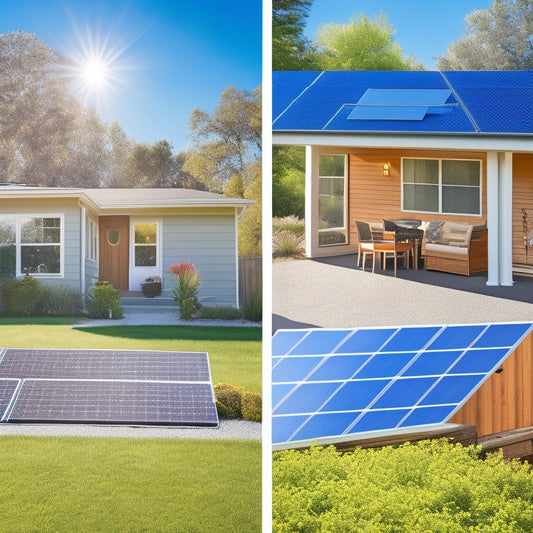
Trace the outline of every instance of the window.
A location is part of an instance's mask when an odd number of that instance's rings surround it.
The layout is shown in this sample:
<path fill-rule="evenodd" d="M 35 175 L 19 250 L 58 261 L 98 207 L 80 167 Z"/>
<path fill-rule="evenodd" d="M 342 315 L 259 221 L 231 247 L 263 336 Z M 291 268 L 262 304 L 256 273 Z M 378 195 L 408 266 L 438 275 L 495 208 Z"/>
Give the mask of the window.
<path fill-rule="evenodd" d="M 87 219 L 86 247 L 86 258 L 96 261 L 98 258 L 98 228 L 96 223 L 89 219 Z"/>
<path fill-rule="evenodd" d="M 346 244 L 347 240 L 346 217 L 346 159 L 345 155 L 326 155 L 322 154 L 319 158 L 319 245 L 322 246 L 338 244 Z"/>
<path fill-rule="evenodd" d="M 134 229 L 134 264 L 136 267 L 141 266 L 153 267 L 157 266 L 157 223 L 148 223 L 146 224 L 135 224 Z"/>
<path fill-rule="evenodd" d="M 37 274 L 50 274 L 55 275 L 62 274 L 62 229 L 63 221 L 61 216 L 49 216 L 3 215 L 0 219 L 0 273 L 8 276 L 21 275 L 27 272 Z"/>
<path fill-rule="evenodd" d="M 481 215 L 481 160 L 415 159 L 402 159 L 402 209 L 406 211 L 414 211 L 449 214 Z"/>

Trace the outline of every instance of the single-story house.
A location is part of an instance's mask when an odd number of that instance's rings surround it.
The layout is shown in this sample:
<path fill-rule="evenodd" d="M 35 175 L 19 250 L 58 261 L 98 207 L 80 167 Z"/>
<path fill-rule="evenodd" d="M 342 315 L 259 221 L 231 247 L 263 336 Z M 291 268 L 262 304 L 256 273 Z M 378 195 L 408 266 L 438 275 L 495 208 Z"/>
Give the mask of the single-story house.
<path fill-rule="evenodd" d="M 140 291 L 142 281 L 151 276 L 161 276 L 163 295 L 170 296 L 176 285 L 176 277 L 168 270 L 172 264 L 183 262 L 194 263 L 201 282 L 199 301 L 213 305 L 238 306 L 238 246 L 237 219 L 252 202 L 197 190 L 167 188 L 163 189 L 107 189 L 45 188 L 3 184 L 0 188 L 0 247 L 9 247 L 13 262 L 0 262 L 0 269 L 11 269 L 2 273 L 21 277 L 27 273 L 49 283 L 60 283 L 74 288 L 84 294 L 97 280 L 105 280 L 121 291 Z"/>
<path fill-rule="evenodd" d="M 533 71 L 464 72 L 410 71 L 380 72 L 273 72 L 273 144 L 306 146 L 306 252 L 308 257 L 315 257 L 355 253 L 359 247 L 355 221 L 379 222 L 385 219 L 409 219 L 446 221 L 488 228 L 488 285 L 513 285 L 513 268 L 533 265 L 533 143 Z"/>

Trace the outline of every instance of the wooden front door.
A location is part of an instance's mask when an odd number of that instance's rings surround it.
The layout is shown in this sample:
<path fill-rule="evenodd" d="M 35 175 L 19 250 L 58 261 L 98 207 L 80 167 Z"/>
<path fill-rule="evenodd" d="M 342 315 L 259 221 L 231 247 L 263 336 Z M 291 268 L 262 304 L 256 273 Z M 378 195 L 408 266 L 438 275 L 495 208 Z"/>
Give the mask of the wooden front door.
<path fill-rule="evenodd" d="M 127 291 L 129 288 L 129 216 L 102 216 L 99 220 L 99 279 L 102 281 L 108 281 L 117 289 Z"/>

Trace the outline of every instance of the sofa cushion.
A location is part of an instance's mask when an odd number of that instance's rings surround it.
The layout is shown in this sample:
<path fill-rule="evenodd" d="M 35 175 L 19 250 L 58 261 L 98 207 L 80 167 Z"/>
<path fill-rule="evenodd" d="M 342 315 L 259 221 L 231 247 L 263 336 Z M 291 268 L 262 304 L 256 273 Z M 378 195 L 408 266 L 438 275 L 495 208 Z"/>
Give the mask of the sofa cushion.
<path fill-rule="evenodd" d="M 425 231 L 424 238 L 427 243 L 437 243 L 439 239 L 439 234 L 441 229 L 444 224 L 444 221 L 430 221 L 427 225 Z"/>
<path fill-rule="evenodd" d="M 461 259 L 468 260 L 468 248 L 459 246 L 438 244 L 428 243 L 426 246 L 426 255 L 429 256 L 430 255 L 436 257 L 448 258 Z"/>
<path fill-rule="evenodd" d="M 463 247 L 467 248 L 469 246 L 473 228 L 472 225 L 459 224 L 447 221 L 442 226 L 439 233 L 438 244 L 449 245 L 457 247 Z"/>

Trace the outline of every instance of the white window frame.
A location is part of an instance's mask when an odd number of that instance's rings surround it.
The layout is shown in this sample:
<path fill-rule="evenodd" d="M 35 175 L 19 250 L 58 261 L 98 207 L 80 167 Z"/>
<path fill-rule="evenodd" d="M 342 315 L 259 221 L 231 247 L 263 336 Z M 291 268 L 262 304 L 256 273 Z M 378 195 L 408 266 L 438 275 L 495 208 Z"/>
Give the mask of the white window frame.
<path fill-rule="evenodd" d="M 481 216 L 483 208 L 482 203 L 483 173 L 482 160 L 474 158 L 441 158 L 419 157 L 401 157 L 401 208 L 402 212 L 437 214 L 471 217 L 474 216 Z M 479 162 L 479 213 L 463 213 L 445 212 L 442 208 L 442 192 L 443 188 L 442 177 L 442 161 L 474 161 Z M 439 207 L 438 211 L 413 210 L 404 208 L 404 160 L 430 160 L 439 162 L 439 167 L 438 184 L 434 184 L 433 186 L 438 186 L 438 191 Z M 464 186 L 471 188 L 474 186 Z M 456 187 L 461 187 L 460 185 L 456 185 Z"/>
<path fill-rule="evenodd" d="M 96 262 L 98 261 L 98 224 L 88 217 L 87 220 L 86 243 L 86 259 Z"/>
<path fill-rule="evenodd" d="M 129 265 L 130 290 L 137 290 L 135 287 L 138 282 L 142 282 L 148 277 L 152 275 L 158 275 L 162 277 L 161 267 L 162 263 L 162 222 L 161 218 L 155 217 L 146 217 L 142 216 L 134 217 L 130 217 L 130 239 L 129 252 L 130 256 Z M 156 266 L 135 266 L 135 226 L 141 224 L 156 224 L 157 228 L 156 239 Z"/>
<path fill-rule="evenodd" d="M 55 246 L 59 245 L 60 249 L 60 273 L 47 273 L 31 272 L 30 276 L 40 278 L 64 278 L 64 263 L 65 223 L 65 217 L 64 213 L 19 213 L 2 213 L 2 216 L 13 217 L 16 222 L 15 244 L 16 248 L 16 277 L 21 277 L 27 274 L 22 271 L 21 258 L 21 254 L 22 246 Z M 21 220 L 25 218 L 60 218 L 60 243 L 21 243 Z"/>
<path fill-rule="evenodd" d="M 318 229 L 318 233 L 333 232 L 344 232 L 345 237 L 345 241 L 341 243 L 320 244 L 320 236 L 319 239 L 319 247 L 342 246 L 346 246 L 348 243 L 348 208 L 347 163 L 347 154 L 343 153 L 321 153 L 317 156 L 319 157 L 318 169 L 320 169 L 320 156 L 342 156 L 344 159 L 344 176 L 321 176 L 318 170 L 318 202 L 320 197 L 320 179 L 338 179 L 343 178 L 344 182 L 343 194 L 344 196 L 343 208 L 344 212 L 344 226 L 332 228 Z M 320 206 L 318 206 L 317 214 L 320 219 Z"/>

